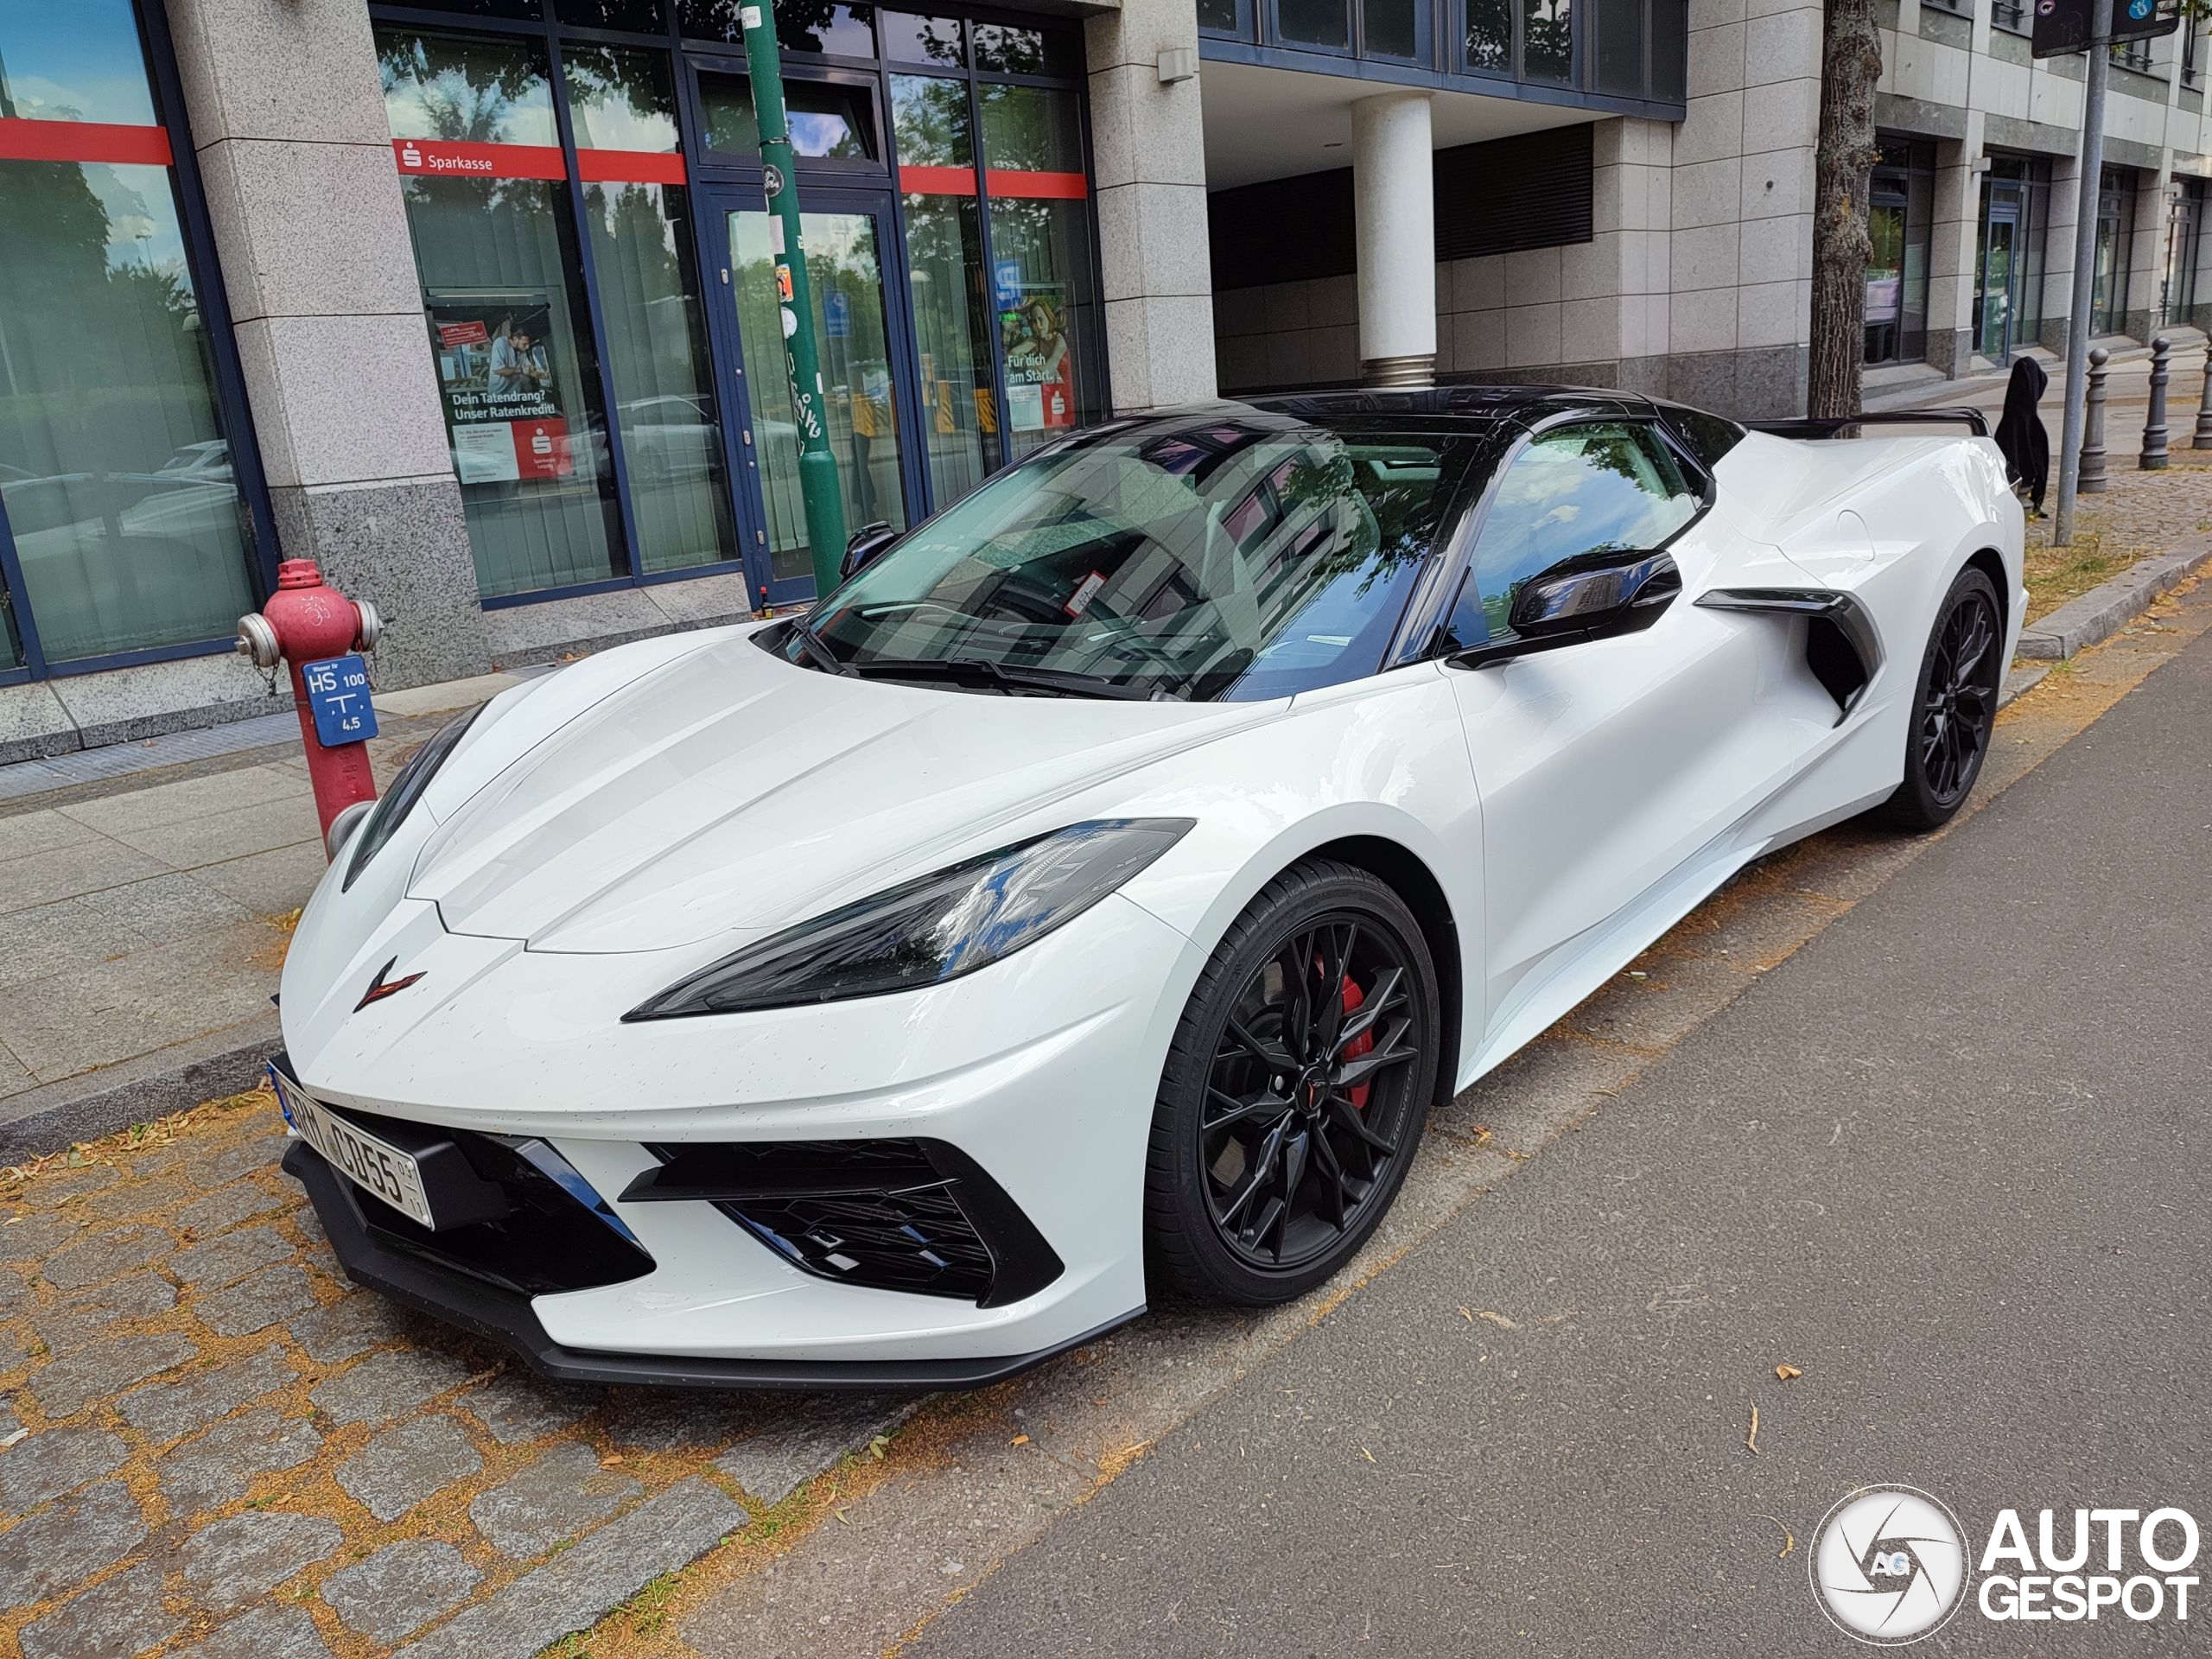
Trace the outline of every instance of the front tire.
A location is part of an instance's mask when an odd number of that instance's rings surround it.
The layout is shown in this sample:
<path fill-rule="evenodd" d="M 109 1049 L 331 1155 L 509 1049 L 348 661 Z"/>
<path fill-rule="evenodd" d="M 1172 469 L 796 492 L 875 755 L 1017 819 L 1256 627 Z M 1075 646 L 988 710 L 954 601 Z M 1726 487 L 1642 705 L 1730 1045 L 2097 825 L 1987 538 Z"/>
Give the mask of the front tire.
<path fill-rule="evenodd" d="M 2004 630 L 1995 588 L 1985 573 L 1971 566 L 1960 573 L 1936 613 L 1915 688 L 1911 725 L 1907 737 L 1904 778 L 1895 793 L 1876 812 L 1885 823 L 1908 832 L 1928 832 L 1947 823 L 1963 805 L 1986 760 L 1993 728 L 2003 667 L 2000 654 Z"/>
<path fill-rule="evenodd" d="M 1434 964 L 1416 918 L 1394 890 L 1369 871 L 1321 859 L 1295 867 L 1268 885 L 1233 925 L 1201 975 L 1178 1029 L 1158 1092 L 1145 1198 L 1148 1280 L 1154 1288 L 1217 1302 L 1259 1306 L 1292 1300 L 1332 1276 L 1356 1254 L 1393 1203 L 1414 1153 L 1435 1086 L 1442 1016 Z"/>

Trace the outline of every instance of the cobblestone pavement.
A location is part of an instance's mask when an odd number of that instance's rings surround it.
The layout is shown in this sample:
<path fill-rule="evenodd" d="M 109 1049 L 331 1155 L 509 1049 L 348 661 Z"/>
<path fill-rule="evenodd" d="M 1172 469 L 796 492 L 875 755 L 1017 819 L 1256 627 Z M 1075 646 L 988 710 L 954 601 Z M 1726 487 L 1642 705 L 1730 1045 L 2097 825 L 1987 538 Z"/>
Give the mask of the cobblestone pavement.
<path fill-rule="evenodd" d="M 274 1166 L 284 1141 L 272 1098 L 262 1092 L 211 1105 L 141 1151 L 112 1141 L 0 1182 L 0 1654 L 12 1659 L 111 1659 L 155 1651 L 194 1659 L 308 1659 L 388 1654 L 523 1659 L 742 1529 L 812 1475 L 896 1427 L 907 1407 L 895 1400 L 694 1395 L 556 1387 L 347 1283 L 297 1186 Z"/>

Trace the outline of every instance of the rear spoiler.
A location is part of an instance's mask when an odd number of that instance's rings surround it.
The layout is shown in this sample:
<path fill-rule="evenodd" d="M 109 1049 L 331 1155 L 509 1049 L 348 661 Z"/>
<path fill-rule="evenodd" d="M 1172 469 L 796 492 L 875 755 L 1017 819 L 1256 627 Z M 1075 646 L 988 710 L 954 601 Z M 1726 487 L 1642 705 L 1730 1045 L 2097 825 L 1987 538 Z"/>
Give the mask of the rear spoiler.
<path fill-rule="evenodd" d="M 1974 408 L 1933 408 L 1864 413 L 1853 417 L 1807 417 L 1777 421 L 1745 423 L 1750 429 L 1780 437 L 1805 440 L 1840 437 L 1856 427 L 1879 424 L 1966 423 L 1976 436 L 1988 437 L 1990 429 L 1986 413 Z"/>

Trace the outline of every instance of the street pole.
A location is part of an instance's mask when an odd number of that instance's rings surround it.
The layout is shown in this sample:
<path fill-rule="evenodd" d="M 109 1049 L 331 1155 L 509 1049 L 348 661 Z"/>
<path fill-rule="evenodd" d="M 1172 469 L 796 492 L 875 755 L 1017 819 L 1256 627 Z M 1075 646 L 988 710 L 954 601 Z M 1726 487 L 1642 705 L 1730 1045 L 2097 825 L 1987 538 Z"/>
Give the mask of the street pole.
<path fill-rule="evenodd" d="M 2073 283 L 2066 357 L 2066 380 L 2060 471 L 2053 536 L 2054 545 L 2069 545 L 2073 539 L 2085 406 L 2101 184 L 2104 118 L 2109 64 L 2110 7 L 2104 0 L 2094 0 L 2086 74 Z M 2124 251 L 2116 250 L 2115 257 L 2126 257 Z"/>
<path fill-rule="evenodd" d="M 837 464 L 827 435 L 824 394 L 786 108 L 772 0 L 753 0 L 742 7 L 741 17 L 758 129 L 789 385 L 799 449 L 799 480 L 817 598 L 827 594 L 837 583 L 845 543 L 844 516 Z"/>

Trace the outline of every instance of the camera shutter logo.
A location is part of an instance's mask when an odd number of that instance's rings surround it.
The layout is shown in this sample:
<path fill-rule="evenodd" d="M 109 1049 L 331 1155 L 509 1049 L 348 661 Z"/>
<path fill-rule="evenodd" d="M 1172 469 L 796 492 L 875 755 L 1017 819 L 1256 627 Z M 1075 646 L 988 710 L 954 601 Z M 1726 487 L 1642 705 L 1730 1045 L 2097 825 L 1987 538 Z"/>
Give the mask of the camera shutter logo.
<path fill-rule="evenodd" d="M 1948 1507 L 1916 1488 L 1889 1485 L 1858 1489 L 1837 1504 L 1823 1520 L 1807 1557 L 1815 1598 L 1834 1624 L 1855 1638 L 1878 1645 L 1902 1645 L 1926 1637 L 1941 1627 L 1965 1600 L 1969 1574 L 1963 1531 Z"/>

